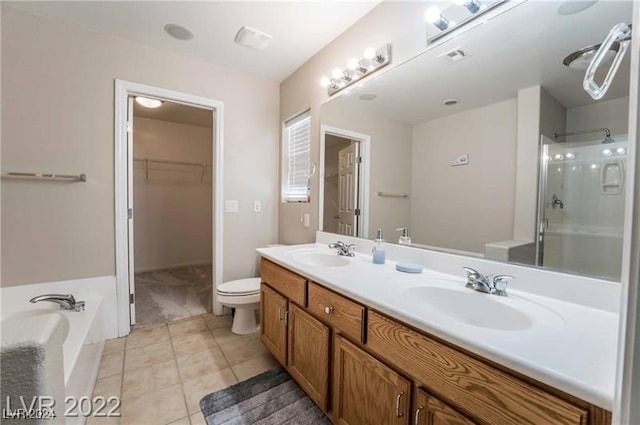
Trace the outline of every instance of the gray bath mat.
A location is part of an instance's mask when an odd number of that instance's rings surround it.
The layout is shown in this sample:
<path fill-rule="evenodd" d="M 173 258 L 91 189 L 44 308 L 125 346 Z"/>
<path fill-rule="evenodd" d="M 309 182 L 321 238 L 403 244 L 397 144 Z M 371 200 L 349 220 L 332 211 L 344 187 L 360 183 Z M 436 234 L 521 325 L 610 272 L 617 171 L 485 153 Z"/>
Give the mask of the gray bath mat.
<path fill-rule="evenodd" d="M 322 412 L 281 366 L 230 387 L 203 397 L 199 404 L 208 425 L 332 425 Z"/>

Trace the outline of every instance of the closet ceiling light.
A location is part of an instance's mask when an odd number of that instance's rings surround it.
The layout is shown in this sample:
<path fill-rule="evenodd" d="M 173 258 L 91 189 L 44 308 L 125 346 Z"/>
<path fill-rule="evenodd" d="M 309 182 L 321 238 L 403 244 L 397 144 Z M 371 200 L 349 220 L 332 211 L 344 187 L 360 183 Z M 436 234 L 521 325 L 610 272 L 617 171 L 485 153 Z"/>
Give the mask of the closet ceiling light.
<path fill-rule="evenodd" d="M 136 98 L 135 96 L 135 101 L 142 106 L 148 108 L 157 108 L 161 106 L 163 102 L 157 99 L 153 99 L 144 97 L 137 96 Z"/>
<path fill-rule="evenodd" d="M 164 31 L 170 36 L 176 39 L 183 41 L 187 41 L 193 39 L 193 33 L 187 28 L 183 26 L 176 24 L 168 24 L 164 26 Z"/>

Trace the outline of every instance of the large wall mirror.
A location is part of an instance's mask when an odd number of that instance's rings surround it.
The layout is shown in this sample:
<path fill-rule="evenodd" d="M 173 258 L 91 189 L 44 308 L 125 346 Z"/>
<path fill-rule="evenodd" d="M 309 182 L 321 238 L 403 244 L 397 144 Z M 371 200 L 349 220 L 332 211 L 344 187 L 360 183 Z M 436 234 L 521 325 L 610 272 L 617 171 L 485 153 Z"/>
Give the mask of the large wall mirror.
<path fill-rule="evenodd" d="M 324 231 L 369 238 L 381 227 L 388 242 L 398 242 L 398 228 L 407 227 L 412 245 L 462 254 L 519 263 L 616 281 L 620 279 L 623 239 L 625 192 L 632 182 L 627 178 L 628 122 L 630 54 L 626 56 L 608 93 L 596 102 L 582 88 L 585 70 L 594 52 L 593 46 L 601 43 L 615 24 L 632 22 L 632 1 L 573 2 L 591 6 L 585 9 L 561 7 L 563 2 L 523 2 L 454 38 L 428 48 L 424 53 L 372 80 L 331 98 L 321 108 L 321 227 Z M 618 46 L 614 44 L 608 54 L 614 57 Z"/>

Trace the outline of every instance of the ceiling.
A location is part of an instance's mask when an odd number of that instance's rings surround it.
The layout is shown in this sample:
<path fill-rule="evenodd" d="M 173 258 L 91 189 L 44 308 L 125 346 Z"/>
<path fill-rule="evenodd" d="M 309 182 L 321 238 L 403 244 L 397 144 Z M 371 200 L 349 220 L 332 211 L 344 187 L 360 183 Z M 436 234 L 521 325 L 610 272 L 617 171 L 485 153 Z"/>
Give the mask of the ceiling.
<path fill-rule="evenodd" d="M 534 1 L 520 4 L 495 18 L 427 51 L 406 63 L 335 98 L 323 107 L 346 107 L 383 115 L 399 121 L 414 124 L 517 97 L 517 91 L 539 84 L 566 108 L 570 108 L 594 102 L 582 88 L 583 71 L 576 71 L 563 65 L 562 60 L 575 50 L 602 42 L 612 27 L 619 22 L 631 23 L 633 2 L 629 1 L 601 1 L 576 15 L 561 15 L 557 13 L 560 1 Z M 629 95 L 629 49 L 612 86 L 603 101 Z M 437 56 L 460 47 L 470 55 L 467 59 L 451 64 L 445 63 Z M 443 100 L 457 97 L 461 102 L 454 106 L 443 106 Z M 376 100 L 362 101 L 360 96 L 366 93 L 376 94 Z"/>
<path fill-rule="evenodd" d="M 208 109 L 200 108 L 167 101 L 157 108 L 148 108 L 140 105 L 134 101 L 134 117 L 140 117 L 173 122 L 182 124 L 213 128 L 213 111 Z"/>
<path fill-rule="evenodd" d="M 88 28 L 95 31 L 122 38 L 160 49 L 196 58 L 225 67 L 254 74 L 280 83 L 316 53 L 379 4 L 380 0 L 329 1 L 235 1 L 41 1 L 2 2 L 12 7 Z M 270 34 L 273 38 L 270 44 L 263 52 L 236 44 L 234 38 L 239 29 L 246 25 Z M 186 26 L 193 32 L 194 38 L 189 41 L 181 41 L 169 37 L 162 28 L 169 23 Z"/>

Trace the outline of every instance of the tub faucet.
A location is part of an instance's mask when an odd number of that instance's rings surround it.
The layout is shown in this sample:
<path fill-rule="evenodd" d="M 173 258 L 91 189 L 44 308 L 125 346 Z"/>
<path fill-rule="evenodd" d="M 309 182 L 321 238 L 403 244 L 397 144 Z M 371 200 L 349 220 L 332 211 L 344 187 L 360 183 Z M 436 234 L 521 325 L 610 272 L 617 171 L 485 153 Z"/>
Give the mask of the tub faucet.
<path fill-rule="evenodd" d="M 355 255 L 355 248 L 356 248 L 355 244 L 346 244 L 342 241 L 338 241 L 334 243 L 331 243 L 328 245 L 330 249 L 336 249 L 339 255 L 343 256 L 354 257 Z"/>
<path fill-rule="evenodd" d="M 85 301 L 77 301 L 73 295 L 69 294 L 43 294 L 30 299 L 30 303 L 36 303 L 42 301 L 46 301 L 55 303 L 61 306 L 62 309 L 67 310 L 80 311 L 84 311 L 85 307 Z"/>

